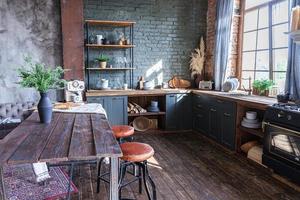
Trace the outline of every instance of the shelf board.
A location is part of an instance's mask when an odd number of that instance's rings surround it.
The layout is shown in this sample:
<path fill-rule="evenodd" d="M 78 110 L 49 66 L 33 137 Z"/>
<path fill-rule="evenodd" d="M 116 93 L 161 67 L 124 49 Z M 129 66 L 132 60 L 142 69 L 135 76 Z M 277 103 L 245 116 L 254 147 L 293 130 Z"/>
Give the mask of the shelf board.
<path fill-rule="evenodd" d="M 88 70 L 92 70 L 107 71 L 122 70 L 132 70 L 136 68 L 85 68 Z"/>
<path fill-rule="evenodd" d="M 136 46 L 134 45 L 110 45 L 94 44 L 86 44 L 86 47 L 95 48 L 132 48 Z"/>
<path fill-rule="evenodd" d="M 165 112 L 147 112 L 145 113 L 128 113 L 129 118 L 130 117 L 143 116 L 151 116 L 164 115 L 167 113 Z"/>
<path fill-rule="evenodd" d="M 240 125 L 239 129 L 247 133 L 255 135 L 262 138 L 264 137 L 264 134 L 261 128 L 257 129 L 248 128 L 241 126 Z"/>
<path fill-rule="evenodd" d="M 137 22 L 129 21 L 116 21 L 100 20 L 93 20 L 89 19 L 91 20 L 85 20 L 86 23 L 93 25 L 100 25 L 115 26 L 124 27 L 133 25 Z"/>

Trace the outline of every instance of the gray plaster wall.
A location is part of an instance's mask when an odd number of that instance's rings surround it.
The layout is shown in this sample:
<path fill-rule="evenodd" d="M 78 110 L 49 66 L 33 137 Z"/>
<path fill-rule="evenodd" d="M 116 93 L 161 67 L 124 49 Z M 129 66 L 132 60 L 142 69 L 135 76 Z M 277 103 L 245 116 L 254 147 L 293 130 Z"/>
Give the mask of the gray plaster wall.
<path fill-rule="evenodd" d="M 115 20 L 127 20 L 136 22 L 134 29 L 134 44 L 137 46 L 134 49 L 134 65 L 137 69 L 134 72 L 134 82 L 137 82 L 137 76 L 143 76 L 148 80 L 154 80 L 158 85 L 162 81 L 168 81 L 174 74 L 190 80 L 189 65 L 190 53 L 198 46 L 200 36 L 205 36 L 206 26 L 207 0 L 125 0 L 121 1 L 117 0 L 84 0 L 84 19 Z M 124 81 L 128 83 L 128 74 L 126 77 L 123 72 L 114 72 L 106 73 L 93 71 L 91 77 L 92 87 L 97 88 L 97 84 L 101 78 L 109 78 L 111 87 L 122 85 Z M 92 50 L 89 59 L 93 61 L 98 54 L 103 53 L 108 55 L 112 58 L 110 64 L 114 65 L 113 60 L 113 56 L 119 56 L 118 53 L 110 51 Z M 93 34 L 102 34 L 101 29 L 96 27 L 89 32 Z M 98 65 L 91 61 L 90 65 Z M 120 81 L 120 85 L 115 83 Z"/>
<path fill-rule="evenodd" d="M 18 78 L 16 69 L 24 64 L 23 56 L 30 55 L 36 61 L 42 62 L 49 66 L 61 65 L 62 61 L 61 29 L 60 20 L 60 0 L 1 0 L 0 3 L 0 103 L 27 101 L 36 101 L 40 96 L 32 89 L 26 89 L 22 88 L 17 84 Z"/>

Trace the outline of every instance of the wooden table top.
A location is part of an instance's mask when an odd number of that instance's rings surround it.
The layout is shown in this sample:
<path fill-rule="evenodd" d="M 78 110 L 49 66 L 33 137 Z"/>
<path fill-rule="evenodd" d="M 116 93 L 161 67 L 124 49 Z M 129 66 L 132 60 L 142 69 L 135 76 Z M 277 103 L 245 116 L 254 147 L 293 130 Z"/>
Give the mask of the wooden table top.
<path fill-rule="evenodd" d="M 34 112 L 31 116 L 24 121 L 0 142 L 0 165 L 30 163 L 41 162 L 56 163 L 66 161 L 75 161 L 92 160 L 103 157 L 122 157 L 122 152 L 118 143 L 114 136 L 108 121 L 104 115 L 100 114 L 86 114 L 64 113 L 53 113 L 52 122 L 49 124 L 43 124 L 39 122 L 39 117 L 37 112 Z"/>

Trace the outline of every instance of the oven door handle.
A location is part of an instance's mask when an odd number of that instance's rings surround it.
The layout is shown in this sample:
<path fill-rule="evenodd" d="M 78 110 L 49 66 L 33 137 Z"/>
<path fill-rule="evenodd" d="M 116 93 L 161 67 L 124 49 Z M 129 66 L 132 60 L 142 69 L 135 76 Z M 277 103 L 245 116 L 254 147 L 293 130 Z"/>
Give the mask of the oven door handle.
<path fill-rule="evenodd" d="M 283 130 L 294 133 L 298 135 L 300 135 L 300 132 L 286 128 L 272 124 L 268 122 L 263 122 L 263 127 L 262 125 L 263 131 L 265 131 L 265 127 L 266 125 L 277 128 Z"/>

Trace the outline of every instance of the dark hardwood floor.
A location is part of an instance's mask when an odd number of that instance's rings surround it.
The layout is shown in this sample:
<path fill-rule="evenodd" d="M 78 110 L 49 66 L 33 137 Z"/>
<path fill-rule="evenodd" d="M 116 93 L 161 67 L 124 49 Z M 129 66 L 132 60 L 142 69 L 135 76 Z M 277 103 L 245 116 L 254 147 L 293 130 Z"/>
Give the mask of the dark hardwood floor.
<path fill-rule="evenodd" d="M 300 193 L 272 177 L 270 172 L 254 163 L 241 156 L 230 152 L 215 144 L 206 138 L 197 133 L 172 133 L 142 134 L 136 135 L 135 140 L 147 143 L 153 146 L 156 152 L 154 158 L 149 161 L 150 165 L 149 169 L 153 179 L 156 184 L 158 193 L 158 199 L 175 200 L 218 200 L 233 200 L 254 199 L 252 200 L 275 199 L 300 199 Z M 100 194 L 96 194 L 96 190 L 95 177 L 96 173 L 95 166 L 83 166 L 76 169 L 77 177 L 74 182 L 79 187 L 81 200 L 108 199 L 108 185 L 102 182 Z M 138 190 L 137 183 L 123 189 L 123 198 L 147 199 L 145 195 L 139 195 Z M 79 199 L 75 195 L 73 199 Z"/>

